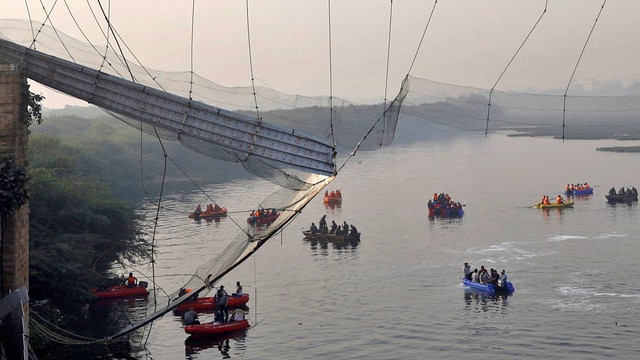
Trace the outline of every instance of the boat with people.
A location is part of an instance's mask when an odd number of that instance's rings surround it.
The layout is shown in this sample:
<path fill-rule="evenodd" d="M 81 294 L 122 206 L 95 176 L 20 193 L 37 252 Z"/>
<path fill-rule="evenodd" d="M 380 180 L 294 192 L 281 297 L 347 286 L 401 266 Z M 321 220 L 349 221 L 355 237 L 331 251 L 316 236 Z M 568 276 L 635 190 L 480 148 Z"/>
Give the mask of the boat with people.
<path fill-rule="evenodd" d="M 188 215 L 188 217 L 197 221 L 203 219 L 208 221 L 218 219 L 221 217 L 227 217 L 227 207 L 221 207 L 216 204 L 208 204 L 204 211 L 201 210 L 201 206 L 202 205 L 198 204 L 193 212 Z"/>
<path fill-rule="evenodd" d="M 144 281 L 140 281 L 138 285 L 134 287 L 129 287 L 124 285 L 120 285 L 108 287 L 104 289 L 99 289 L 95 288 L 91 289 L 91 291 L 97 299 L 106 299 L 121 298 L 132 297 L 145 296 L 149 295 L 149 291 L 147 289 L 148 283 Z"/>
<path fill-rule="evenodd" d="M 559 204 L 557 203 L 551 203 L 547 204 L 543 203 L 538 203 L 533 205 L 534 208 L 542 209 L 557 208 L 561 209 L 564 208 L 569 207 L 573 207 L 574 203 L 573 201 L 569 202 L 564 202 Z"/>
<path fill-rule="evenodd" d="M 203 220 L 211 220 L 222 217 L 226 217 L 227 215 L 227 209 L 226 207 L 222 207 L 219 211 L 208 212 L 206 211 L 199 214 L 193 213 L 189 213 L 188 217 L 195 220 L 205 219 Z"/>
<path fill-rule="evenodd" d="M 579 196 L 592 195 L 593 193 L 593 189 L 589 184 L 585 182 L 584 184 L 579 183 L 577 184 L 568 184 L 566 185 L 564 193 L 568 196 Z"/>
<path fill-rule="evenodd" d="M 626 191 L 624 187 L 617 192 L 616 193 L 615 188 L 611 188 L 608 195 L 604 195 L 609 203 L 629 203 L 638 200 L 638 193 L 635 187 L 630 188 L 626 189 Z"/>
<path fill-rule="evenodd" d="M 268 225 L 275 221 L 279 216 L 281 214 L 274 209 L 263 209 L 252 211 L 250 215 L 247 219 L 247 223 L 251 225 L 257 226 Z"/>
<path fill-rule="evenodd" d="M 336 190 L 331 192 L 325 191 L 323 202 L 325 204 L 341 204 L 342 202 L 341 190 Z"/>
<path fill-rule="evenodd" d="M 477 282 L 472 281 L 464 278 L 462 280 L 463 285 L 470 288 L 486 292 L 490 294 L 510 294 L 514 292 L 515 288 L 511 282 L 507 281 L 506 286 L 502 287 L 495 286 L 494 284 L 484 284 Z"/>
<path fill-rule="evenodd" d="M 344 234 L 338 235 L 330 233 L 323 234 L 318 232 L 314 233 L 308 230 L 306 230 L 301 232 L 303 233 L 305 238 L 315 240 L 322 240 L 335 242 L 348 241 L 355 241 L 360 239 L 361 233 L 357 232 L 358 233 L 354 233 Z"/>
<path fill-rule="evenodd" d="M 193 301 L 188 301 L 184 302 L 174 309 L 174 313 L 180 314 L 185 312 L 192 308 L 195 312 L 202 312 L 211 311 L 215 310 L 215 297 L 201 297 L 203 298 L 198 298 Z M 248 303 L 249 299 L 249 294 L 245 294 L 238 296 L 229 296 L 227 299 L 227 307 L 232 308 L 243 307 Z"/>
<path fill-rule="evenodd" d="M 438 217 L 439 218 L 460 218 L 464 215 L 463 206 L 460 202 L 454 202 L 448 194 L 442 193 L 440 194 L 434 193 L 432 198 L 428 201 L 427 205 L 428 211 L 428 217 L 431 219 Z"/>
<path fill-rule="evenodd" d="M 249 321 L 245 319 L 237 321 L 231 321 L 223 323 L 217 322 L 213 322 L 202 324 L 190 325 L 186 325 L 184 328 L 185 333 L 189 334 L 195 337 L 209 337 L 232 332 L 249 328 Z"/>

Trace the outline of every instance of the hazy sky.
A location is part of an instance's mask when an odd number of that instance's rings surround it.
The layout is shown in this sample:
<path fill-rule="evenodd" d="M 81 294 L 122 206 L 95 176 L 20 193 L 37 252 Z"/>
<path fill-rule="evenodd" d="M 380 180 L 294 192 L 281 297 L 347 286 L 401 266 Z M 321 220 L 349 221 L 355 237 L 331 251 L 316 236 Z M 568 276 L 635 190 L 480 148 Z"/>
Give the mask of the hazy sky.
<path fill-rule="evenodd" d="M 546 13 L 496 87 L 500 90 L 546 90 L 566 87 L 603 2 L 604 8 L 575 74 L 574 80 L 617 80 L 628 83 L 640 78 L 640 16 L 640 1 L 544 0 L 465 0 L 447 1 L 439 0 L 436 7 L 411 75 L 454 84 L 491 88 L 542 14 L 546 4 Z M 249 8 L 253 69 L 256 82 L 287 93 L 306 95 L 329 95 L 329 2 L 325 0 L 249 0 Z M 381 101 L 384 97 L 389 23 L 390 0 L 332 0 L 331 7 L 333 96 L 356 100 L 369 99 Z M 145 66 L 163 71 L 185 71 L 190 69 L 191 33 L 193 2 L 174 0 L 101 0 L 103 8 L 110 8 L 112 24 Z M 241 0 L 195 0 L 193 52 L 193 68 L 196 73 L 224 86 L 247 86 L 251 84 L 246 17 L 246 2 Z M 387 98 L 393 98 L 410 67 L 434 3 L 429 0 L 394 0 L 393 7 L 390 67 Z M 78 39 L 82 38 L 67 9 L 68 5 L 84 31 L 95 43 L 104 45 L 86 0 L 58 0 L 51 17 L 55 27 Z M 32 19 L 43 22 L 45 17 L 40 0 L 0 0 L 0 18 L 28 19 L 27 3 Z M 61 95 L 42 91 L 47 98 L 45 107 L 61 107 L 65 104 L 87 104 Z M 55 1 L 42 0 L 48 10 Z M 99 9 L 97 0 L 89 0 L 95 10 Z"/>

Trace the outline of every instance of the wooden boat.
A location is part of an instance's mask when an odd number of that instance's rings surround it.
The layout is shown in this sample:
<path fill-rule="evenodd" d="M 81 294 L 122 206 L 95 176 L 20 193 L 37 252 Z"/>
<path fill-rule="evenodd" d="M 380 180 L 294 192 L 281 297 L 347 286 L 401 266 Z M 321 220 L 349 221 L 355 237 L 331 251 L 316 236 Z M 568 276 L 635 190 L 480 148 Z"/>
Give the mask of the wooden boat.
<path fill-rule="evenodd" d="M 548 204 L 538 203 L 532 206 L 535 208 L 541 209 L 556 208 L 560 208 L 573 207 L 574 203 L 575 202 L 565 202 L 561 204 L 558 204 L 554 203 Z"/>
<path fill-rule="evenodd" d="M 201 213 L 197 215 L 193 212 L 188 215 L 189 218 L 196 220 L 204 219 L 205 220 L 211 220 L 222 217 L 226 217 L 227 215 L 227 208 L 223 207 L 218 211 L 206 211 Z"/>
<path fill-rule="evenodd" d="M 195 337 L 209 337 L 236 331 L 245 329 L 249 328 L 249 323 L 247 319 L 243 320 L 237 321 L 232 321 L 225 323 L 215 323 L 213 322 L 204 324 L 194 325 L 188 325 L 184 327 L 184 331 L 189 334 Z"/>
<path fill-rule="evenodd" d="M 117 286 L 112 286 L 107 288 L 103 290 L 93 289 L 91 290 L 94 295 L 99 299 L 104 299 L 121 298 L 128 297 L 145 296 L 149 295 L 149 291 L 147 289 L 147 282 L 141 281 L 138 286 L 134 287 L 129 287 L 121 285 Z"/>
<path fill-rule="evenodd" d="M 511 282 L 507 282 L 506 286 L 504 289 L 496 287 L 492 284 L 485 285 L 480 283 L 473 282 L 463 277 L 462 281 L 464 286 L 478 290 L 484 291 L 490 294 L 503 293 L 509 294 L 514 292 L 515 288 Z"/>
<path fill-rule="evenodd" d="M 587 189 L 579 189 L 569 190 L 565 190 L 565 194 L 569 196 L 575 196 L 588 195 L 592 195 L 593 193 L 593 188 L 589 188 Z"/>
<path fill-rule="evenodd" d="M 185 302 L 179 305 L 174 311 L 174 313 L 183 313 L 187 311 L 192 307 L 196 312 L 211 311 L 215 310 L 215 304 L 214 297 L 203 297 L 195 299 L 197 301 Z M 243 307 L 249 300 L 249 294 L 244 294 L 238 297 L 229 296 L 227 302 L 227 307 L 230 308 Z"/>
<path fill-rule="evenodd" d="M 268 225 L 275 221 L 281 213 L 276 213 L 275 215 L 261 216 L 251 216 L 247 219 L 247 223 L 258 226 L 263 225 Z"/>
<path fill-rule="evenodd" d="M 629 203 L 633 201 L 637 201 L 638 199 L 638 194 L 636 193 L 627 193 L 623 194 L 611 194 L 605 195 L 606 199 L 610 202 L 615 203 Z"/>
<path fill-rule="evenodd" d="M 319 240 L 331 241 L 335 242 L 348 241 L 355 241 L 360 239 L 361 233 L 342 235 L 329 234 L 313 233 L 307 230 L 308 231 L 303 231 L 304 236 L 308 239 Z"/>

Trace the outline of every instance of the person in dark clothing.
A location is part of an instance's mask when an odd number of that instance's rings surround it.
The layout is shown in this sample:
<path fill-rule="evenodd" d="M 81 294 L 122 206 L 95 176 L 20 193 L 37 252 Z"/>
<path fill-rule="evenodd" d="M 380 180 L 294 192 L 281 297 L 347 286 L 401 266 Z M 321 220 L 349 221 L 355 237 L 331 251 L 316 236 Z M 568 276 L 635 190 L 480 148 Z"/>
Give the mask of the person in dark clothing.
<path fill-rule="evenodd" d="M 198 314 L 193 310 L 195 309 L 191 308 L 186 312 L 183 317 L 183 323 L 186 325 L 196 325 L 200 324 L 199 320 L 198 319 Z"/>
<path fill-rule="evenodd" d="M 216 311 L 215 317 L 218 321 L 223 323 L 228 321 L 228 317 L 228 308 L 227 308 L 228 294 L 224 288 L 221 284 L 215 295 Z"/>

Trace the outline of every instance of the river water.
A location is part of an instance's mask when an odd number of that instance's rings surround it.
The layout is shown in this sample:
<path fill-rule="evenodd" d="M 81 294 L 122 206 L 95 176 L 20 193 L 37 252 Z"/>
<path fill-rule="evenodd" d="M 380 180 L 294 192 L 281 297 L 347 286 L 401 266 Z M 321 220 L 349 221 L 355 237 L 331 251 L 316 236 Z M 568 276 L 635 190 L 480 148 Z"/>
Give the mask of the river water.
<path fill-rule="evenodd" d="M 229 291 L 238 280 L 251 295 L 250 329 L 230 337 L 193 343 L 182 330 L 179 318 L 168 313 L 132 343 L 131 357 L 150 359 L 200 359 L 223 358 L 256 359 L 499 359 L 530 358 L 583 359 L 637 359 L 640 352 L 640 292 L 634 274 L 640 257 L 640 234 L 638 205 L 608 205 L 604 196 L 611 187 L 640 186 L 640 155 L 597 152 L 596 147 L 634 144 L 615 141 L 561 141 L 544 138 L 515 138 L 502 135 L 478 136 L 456 134 L 417 144 L 397 145 L 374 152 L 358 153 L 327 189 L 341 189 L 344 200 L 341 208 L 325 208 L 320 197 L 313 200 L 292 224 L 221 281 Z M 209 193 L 233 215 L 218 222 L 196 223 L 185 216 L 196 204 L 209 202 L 200 192 L 166 195 L 156 237 L 158 252 L 154 271 L 159 284 L 174 292 L 180 276 L 221 252 L 237 229 L 232 220 L 244 223 L 247 212 L 233 213 L 237 209 L 252 209 L 273 186 L 261 180 L 243 180 L 205 188 Z M 463 289 L 460 280 L 465 260 L 475 267 L 505 269 L 517 290 L 509 297 L 492 297 Z M 363 235 L 356 247 L 307 242 L 300 232 L 326 213 L 329 221 L 354 223 Z M 530 207 L 545 194 L 553 198 L 568 184 L 588 181 L 595 189 L 594 196 L 575 198 L 575 208 L 547 211 Z M 426 202 L 434 192 L 444 192 L 464 205 L 465 217 L 453 220 L 427 219 Z M 134 318 L 152 311 L 153 297 L 118 308 Z M 150 277 L 149 266 L 135 270 Z M 151 219 L 155 210 L 145 209 Z"/>

